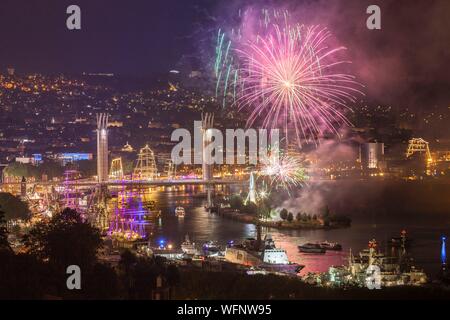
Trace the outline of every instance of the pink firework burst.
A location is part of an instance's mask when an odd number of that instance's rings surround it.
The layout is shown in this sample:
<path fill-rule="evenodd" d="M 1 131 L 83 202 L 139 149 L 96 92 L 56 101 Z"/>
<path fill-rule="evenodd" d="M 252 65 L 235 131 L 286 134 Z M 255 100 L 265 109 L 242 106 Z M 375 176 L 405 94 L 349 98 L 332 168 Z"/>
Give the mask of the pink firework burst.
<path fill-rule="evenodd" d="M 338 127 L 343 124 L 350 124 L 344 114 L 345 109 L 349 109 L 347 103 L 356 101 L 356 96 L 363 93 L 359 90 L 361 86 L 352 75 L 338 72 L 339 66 L 350 62 L 339 60 L 337 53 L 346 49 L 342 47 L 330 48 L 328 43 L 331 36 L 327 29 L 316 26 L 307 27 L 302 25 L 289 26 L 287 19 L 283 25 L 273 24 L 266 27 L 264 32 L 241 44 L 236 50 L 241 64 L 240 73 L 241 89 L 236 103 L 240 109 L 247 108 L 251 111 L 247 123 L 250 127 L 259 118 L 262 122 L 262 126 L 269 129 L 276 128 L 284 128 L 287 141 L 289 131 L 295 132 L 295 137 L 299 145 L 304 141 L 313 141 L 317 143 L 319 136 L 327 131 L 338 134 Z"/>

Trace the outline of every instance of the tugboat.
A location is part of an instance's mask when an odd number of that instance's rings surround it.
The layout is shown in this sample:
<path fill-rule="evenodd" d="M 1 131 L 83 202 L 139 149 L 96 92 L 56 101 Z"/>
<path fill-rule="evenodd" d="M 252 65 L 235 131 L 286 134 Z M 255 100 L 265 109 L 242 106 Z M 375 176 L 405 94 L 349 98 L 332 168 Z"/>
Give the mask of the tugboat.
<path fill-rule="evenodd" d="M 326 249 L 321 246 L 321 244 L 315 243 L 305 243 L 307 244 L 300 245 L 298 246 L 299 252 L 306 253 L 320 254 L 324 254 L 326 253 Z"/>
<path fill-rule="evenodd" d="M 246 239 L 243 244 L 235 245 L 231 245 L 226 248 L 225 255 L 225 260 L 229 262 L 263 270 L 268 272 L 272 272 L 286 274 L 290 274 L 294 275 L 300 272 L 304 267 L 304 265 L 293 263 L 289 261 L 285 249 L 277 248 L 270 234 L 267 234 L 262 242 L 258 233 L 258 239 L 250 238 Z"/>
<path fill-rule="evenodd" d="M 181 249 L 185 255 L 193 256 L 197 254 L 197 250 L 194 242 L 190 242 L 189 236 L 187 235 L 185 236 L 185 240 L 181 245 Z"/>
<path fill-rule="evenodd" d="M 325 241 L 320 243 L 320 247 L 326 250 L 335 251 L 341 251 L 342 249 L 342 248 L 341 244 L 333 242 L 332 242 Z"/>
<path fill-rule="evenodd" d="M 185 210 L 184 208 L 180 206 L 181 207 L 176 207 L 175 211 L 175 215 L 178 217 L 182 218 L 185 217 Z"/>

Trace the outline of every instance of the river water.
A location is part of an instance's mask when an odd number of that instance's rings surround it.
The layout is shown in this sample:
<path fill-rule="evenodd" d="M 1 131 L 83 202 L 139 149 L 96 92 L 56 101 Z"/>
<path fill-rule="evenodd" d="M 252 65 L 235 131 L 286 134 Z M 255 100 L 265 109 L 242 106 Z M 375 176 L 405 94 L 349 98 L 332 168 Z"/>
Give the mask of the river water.
<path fill-rule="evenodd" d="M 346 264 L 350 248 L 354 254 L 367 247 L 368 241 L 375 238 L 382 248 L 390 237 L 399 235 L 400 231 L 405 229 L 413 240 L 412 246 L 408 251 L 413 258 L 417 266 L 424 269 L 431 276 L 436 275 L 440 268 L 441 235 L 448 234 L 450 229 L 450 215 L 436 215 L 432 217 L 426 212 L 408 217 L 382 214 L 378 215 L 372 212 L 371 214 L 352 216 L 352 226 L 344 229 L 322 230 L 289 230 L 263 229 L 263 234 L 270 233 L 275 241 L 276 245 L 286 250 L 291 261 L 306 265 L 302 273 L 311 271 L 318 272 L 327 271 L 329 266 Z M 224 246 L 231 240 L 238 242 L 247 237 L 256 237 L 256 229 L 254 225 L 235 221 L 207 212 L 204 208 L 206 201 L 203 188 L 197 186 L 188 186 L 180 188 L 166 188 L 145 190 L 146 199 L 156 200 L 157 209 L 162 211 L 161 218 L 157 219 L 147 226 L 149 239 L 155 246 L 162 240 L 177 247 L 183 242 L 185 235 L 189 235 L 191 241 L 195 242 L 199 248 L 206 241 L 213 240 Z M 324 255 L 318 255 L 299 253 L 297 247 L 300 244 L 325 240 L 341 243 L 344 249 L 340 252 L 328 252 Z M 178 205 L 185 208 L 187 215 L 183 218 L 175 217 L 175 209 Z"/>

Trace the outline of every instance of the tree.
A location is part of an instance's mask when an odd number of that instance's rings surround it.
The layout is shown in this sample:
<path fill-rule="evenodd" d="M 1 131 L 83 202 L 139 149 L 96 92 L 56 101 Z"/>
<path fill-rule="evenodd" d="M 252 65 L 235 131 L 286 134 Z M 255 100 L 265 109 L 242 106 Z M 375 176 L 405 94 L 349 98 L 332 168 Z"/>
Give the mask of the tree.
<path fill-rule="evenodd" d="M 293 214 L 291 213 L 293 212 L 289 212 L 287 216 L 287 220 L 288 222 L 292 222 L 294 218 Z"/>
<path fill-rule="evenodd" d="M 328 206 L 325 206 L 323 209 L 322 213 L 322 217 L 325 218 L 329 217 L 331 214 L 330 210 Z"/>
<path fill-rule="evenodd" d="M 29 217 L 30 211 L 27 204 L 18 197 L 15 196 L 10 193 L 0 192 L 0 205 L 4 211 L 6 220 L 15 219 L 26 219 Z"/>
<path fill-rule="evenodd" d="M 79 265 L 82 269 L 91 267 L 95 264 L 97 251 L 101 247 L 102 241 L 99 230 L 83 220 L 77 211 L 67 208 L 60 213 L 56 215 L 47 223 L 42 222 L 35 225 L 35 227 L 23 238 L 23 242 L 30 253 L 45 261 L 47 261 L 60 269 L 73 264 Z"/>
<path fill-rule="evenodd" d="M 180 275 L 179 270 L 175 265 L 171 264 L 167 267 L 166 275 L 168 284 L 168 285 L 172 286 L 176 286 L 179 285 L 180 281 Z"/>
<path fill-rule="evenodd" d="M 245 206 L 243 210 L 247 213 L 254 215 L 258 213 L 258 208 L 256 204 L 252 202 L 248 202 Z"/>
<path fill-rule="evenodd" d="M 122 271 L 126 273 L 126 272 L 130 272 L 129 271 L 134 264 L 136 263 L 137 259 L 137 258 L 129 249 L 125 249 L 121 254 L 121 258 L 119 262 L 119 266 Z"/>
<path fill-rule="evenodd" d="M 302 220 L 302 216 L 301 212 L 298 212 L 296 215 L 295 219 L 300 222 Z"/>
<path fill-rule="evenodd" d="M 0 208 L 0 251 L 3 250 L 11 250 L 11 248 L 8 241 L 8 231 L 6 225 L 5 213 L 1 210 L 1 205 Z"/>
<path fill-rule="evenodd" d="M 16 300 L 21 299 L 42 299 L 43 295 L 50 293 L 48 277 L 48 269 L 37 258 L 27 254 L 16 254 L 12 251 L 0 251 L 0 299 Z"/>
<path fill-rule="evenodd" d="M 284 207 L 280 212 L 280 217 L 282 220 L 286 220 L 288 216 L 288 212 Z"/>
<path fill-rule="evenodd" d="M 241 210 L 243 206 L 243 200 L 241 196 L 239 195 L 231 195 L 229 203 L 230 203 L 230 207 L 235 210 Z"/>
<path fill-rule="evenodd" d="M 258 205 L 258 214 L 259 218 L 263 218 L 266 219 L 270 218 L 271 210 L 270 205 L 264 200 L 262 200 Z"/>
<path fill-rule="evenodd" d="M 58 162 L 50 160 L 45 160 L 45 162 L 44 162 L 38 166 L 38 170 L 41 177 L 38 178 L 40 178 L 45 174 L 50 179 L 63 176 L 64 172 L 64 169 Z"/>
<path fill-rule="evenodd" d="M 36 166 L 35 166 L 31 164 L 27 164 L 16 162 L 15 162 L 8 164 L 8 165 L 4 170 L 4 174 L 7 176 L 24 177 L 28 178 L 30 177 L 39 178 L 39 171 Z"/>
<path fill-rule="evenodd" d="M 94 300 L 103 299 L 113 299 L 118 298 L 119 294 L 118 285 L 118 277 L 113 267 L 100 263 L 96 263 L 93 267 L 91 272 L 86 275 L 86 285 L 84 286 L 85 296 L 82 298 L 96 299 Z"/>
<path fill-rule="evenodd" d="M 302 215 L 302 220 L 303 222 L 307 222 L 308 220 L 308 216 L 306 212 L 305 211 Z"/>

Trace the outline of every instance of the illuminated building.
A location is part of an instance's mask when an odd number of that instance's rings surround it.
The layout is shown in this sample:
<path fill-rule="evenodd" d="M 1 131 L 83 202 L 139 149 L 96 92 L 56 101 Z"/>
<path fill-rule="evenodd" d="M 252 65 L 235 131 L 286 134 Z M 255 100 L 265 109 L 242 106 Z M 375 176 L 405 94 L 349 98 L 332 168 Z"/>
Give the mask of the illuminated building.
<path fill-rule="evenodd" d="M 380 169 L 380 164 L 384 159 L 384 143 L 373 142 L 371 143 L 365 143 L 360 146 L 360 159 L 363 169 Z"/>
<path fill-rule="evenodd" d="M 84 160 L 91 160 L 94 158 L 93 157 L 92 153 L 62 153 L 57 155 L 57 159 L 64 165 L 68 164 L 66 163 L 71 163 Z"/>
<path fill-rule="evenodd" d="M 112 160 L 111 165 L 110 174 L 110 178 L 115 179 L 122 179 L 123 177 L 123 171 L 122 158 L 120 157 Z"/>
<path fill-rule="evenodd" d="M 22 200 L 23 199 L 25 199 L 26 195 L 26 181 L 25 177 L 22 177 L 21 184 L 21 189 L 20 187 L 21 193 Z"/>

